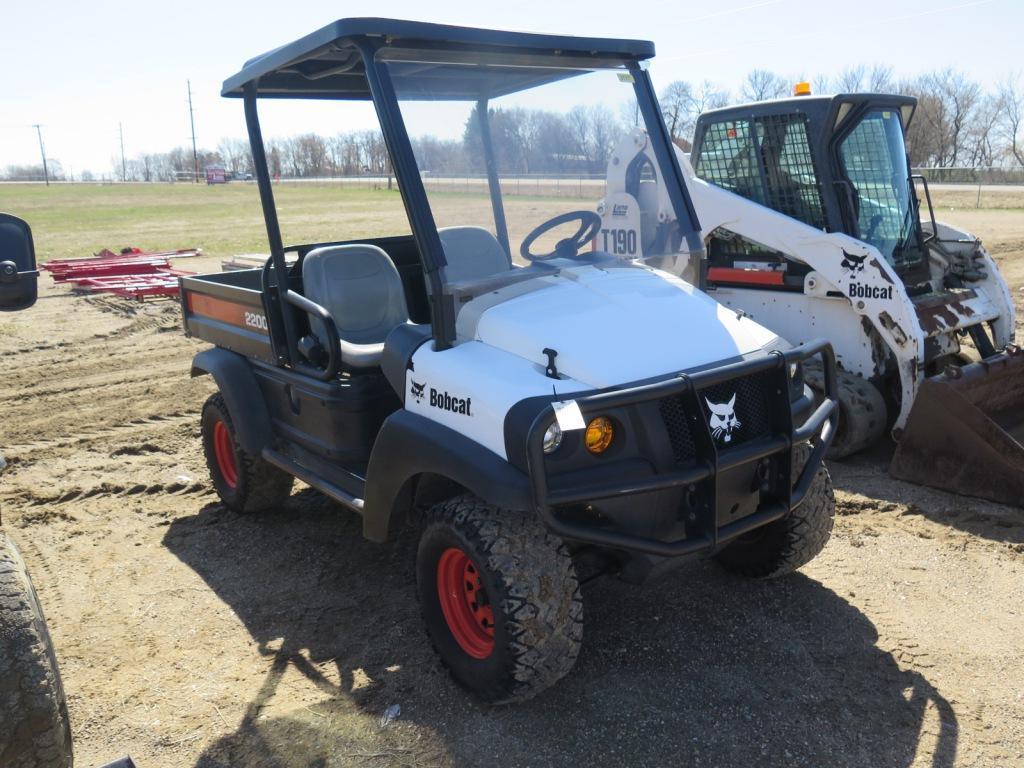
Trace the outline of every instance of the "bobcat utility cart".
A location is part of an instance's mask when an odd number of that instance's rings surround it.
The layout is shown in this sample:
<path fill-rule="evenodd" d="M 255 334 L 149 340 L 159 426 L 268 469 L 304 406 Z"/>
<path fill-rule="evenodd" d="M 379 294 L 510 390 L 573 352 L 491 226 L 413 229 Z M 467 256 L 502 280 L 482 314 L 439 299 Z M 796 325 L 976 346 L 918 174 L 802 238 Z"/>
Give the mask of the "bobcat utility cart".
<path fill-rule="evenodd" d="M 609 104 L 636 124 L 602 120 L 603 129 L 639 133 L 651 146 L 678 224 L 663 251 L 701 258 L 700 231 L 645 67 L 655 50 L 650 42 L 504 32 L 381 19 L 347 19 L 253 60 L 224 84 L 224 96 L 242 98 L 272 255 L 261 269 L 182 278 L 185 331 L 216 346 L 196 355 L 191 373 L 212 375 L 219 390 L 204 406 L 201 433 L 214 486 L 227 508 L 250 513 L 283 503 L 296 477 L 362 516 L 365 537 L 381 543 L 411 521 L 420 526 L 416 568 L 419 600 L 429 636 L 456 680 L 488 702 L 512 701 L 535 694 L 569 672 L 581 644 L 583 611 L 577 573 L 599 569 L 638 583 L 693 556 L 712 555 L 732 570 L 753 577 L 777 576 L 801 566 L 821 551 L 831 531 L 834 500 L 822 459 L 836 420 L 832 352 L 825 341 L 794 347 L 678 278 L 641 263 L 624 263 L 594 245 L 601 219 L 593 211 L 603 188 L 570 190 L 536 177 L 522 196 L 507 175 L 524 161 L 509 121 L 530 111 L 547 115 L 547 146 L 534 163 L 573 168 L 585 161 L 579 140 L 564 126 Z M 276 204 L 256 107 L 281 98 L 355 105 L 363 117 L 376 113 L 400 192 L 371 191 L 373 214 L 341 211 L 331 226 L 350 235 L 331 242 L 285 244 Z M 816 405 L 802 378 L 803 361 L 820 364 L 829 396 Z M 383 220 L 389 199 L 399 205 L 389 234 L 358 229 Z"/>

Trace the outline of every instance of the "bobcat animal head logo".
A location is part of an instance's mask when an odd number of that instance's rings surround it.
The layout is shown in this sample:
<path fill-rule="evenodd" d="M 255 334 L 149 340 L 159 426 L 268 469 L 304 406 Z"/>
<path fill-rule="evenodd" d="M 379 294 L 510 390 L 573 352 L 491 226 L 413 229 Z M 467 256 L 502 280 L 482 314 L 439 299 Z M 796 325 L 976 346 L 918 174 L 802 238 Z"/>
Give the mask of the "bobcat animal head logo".
<path fill-rule="evenodd" d="M 843 258 L 841 262 L 841 267 L 847 271 L 854 275 L 864 270 L 864 262 L 867 258 L 867 254 L 859 256 L 843 251 Z"/>
<path fill-rule="evenodd" d="M 411 394 L 418 404 L 421 402 L 424 396 L 425 383 L 418 383 L 410 379 L 411 385 Z"/>
<path fill-rule="evenodd" d="M 731 442 L 733 432 L 740 428 L 741 424 L 735 413 L 736 394 L 734 393 L 731 399 L 725 403 L 714 403 L 705 397 L 705 401 L 710 411 L 709 425 L 714 439 L 726 443 Z"/>

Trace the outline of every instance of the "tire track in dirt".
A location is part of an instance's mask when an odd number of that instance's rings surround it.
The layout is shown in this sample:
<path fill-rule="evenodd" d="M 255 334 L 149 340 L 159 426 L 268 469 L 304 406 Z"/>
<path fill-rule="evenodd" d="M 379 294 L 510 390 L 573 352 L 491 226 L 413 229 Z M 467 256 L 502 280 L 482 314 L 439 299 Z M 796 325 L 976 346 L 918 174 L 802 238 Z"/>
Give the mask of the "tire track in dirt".
<path fill-rule="evenodd" d="M 23 491 L 9 496 L 7 500 L 23 508 L 43 506 L 47 507 L 92 499 L 163 495 L 212 495 L 213 491 L 207 484 L 196 481 L 184 482 L 162 483 L 147 484 L 139 483 L 124 485 L 106 482 L 88 488 L 76 487 L 58 493 L 46 495 L 31 491 Z M 28 518 L 28 514 L 22 514 L 21 518 L 23 525 Z"/>
<path fill-rule="evenodd" d="M 39 384 L 37 388 L 21 388 L 12 392 L 0 395 L 0 403 L 14 403 L 27 401 L 42 397 L 47 398 L 55 398 L 65 396 L 84 396 L 92 391 L 115 387 L 120 388 L 117 395 L 124 396 L 123 388 L 136 385 L 152 387 L 153 381 L 152 377 L 165 373 L 169 374 L 180 373 L 180 364 L 176 361 L 162 366 L 146 367 L 143 373 L 129 373 L 119 378 L 110 378 L 110 372 L 83 377 L 67 383 L 56 385 Z M 102 380 L 92 380 L 103 376 Z"/>
<path fill-rule="evenodd" d="M 153 426 L 170 426 L 193 422 L 198 423 L 200 411 L 187 410 L 138 418 L 119 425 L 80 430 L 69 435 L 18 444 L 5 445 L 5 455 L 12 459 L 24 461 L 26 457 L 37 452 L 78 446 L 85 442 L 112 437 L 121 437 L 135 433 L 140 433 Z"/>

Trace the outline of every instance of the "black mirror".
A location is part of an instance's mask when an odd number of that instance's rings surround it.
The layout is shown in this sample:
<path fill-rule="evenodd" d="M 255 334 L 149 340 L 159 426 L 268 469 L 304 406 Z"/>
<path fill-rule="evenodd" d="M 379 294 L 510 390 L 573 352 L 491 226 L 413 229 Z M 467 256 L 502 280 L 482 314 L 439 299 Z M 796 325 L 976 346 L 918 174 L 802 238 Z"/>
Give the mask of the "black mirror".
<path fill-rule="evenodd" d="M 37 286 L 38 274 L 31 230 L 26 222 L 12 215 L 0 213 L 0 311 L 14 311 L 28 308 L 35 303 L 37 296 Z"/>

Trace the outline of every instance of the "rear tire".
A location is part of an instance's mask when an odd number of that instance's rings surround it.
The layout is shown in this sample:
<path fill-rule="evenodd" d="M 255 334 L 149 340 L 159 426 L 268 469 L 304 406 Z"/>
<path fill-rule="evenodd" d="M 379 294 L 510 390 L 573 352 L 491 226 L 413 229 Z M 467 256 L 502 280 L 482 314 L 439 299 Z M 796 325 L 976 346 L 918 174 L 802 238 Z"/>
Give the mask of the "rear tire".
<path fill-rule="evenodd" d="M 531 698 L 569 673 L 581 648 L 583 607 L 575 568 L 565 545 L 543 527 L 533 515 L 497 509 L 472 496 L 460 496 L 438 504 L 427 512 L 417 552 L 417 587 L 422 614 L 433 645 L 456 681 L 488 703 L 506 703 Z"/>
<path fill-rule="evenodd" d="M 209 397 L 203 408 L 201 421 L 204 452 L 209 470 L 216 492 L 226 506 L 239 513 L 249 513 L 263 511 L 281 505 L 290 495 L 294 478 L 257 456 L 247 453 L 239 443 L 232 419 L 221 394 L 217 393 Z"/>
<path fill-rule="evenodd" d="M 836 433 L 826 455 L 830 459 L 841 459 L 857 453 L 871 445 L 882 436 L 888 423 L 888 411 L 884 397 L 875 385 L 861 377 L 853 375 L 845 371 L 837 370 L 837 378 L 839 413 Z M 822 393 L 824 389 L 824 377 L 820 366 L 808 365 L 805 369 L 805 381 L 815 392 Z"/>
<path fill-rule="evenodd" d="M 832 483 L 827 469 L 822 463 L 801 504 L 784 517 L 734 540 L 715 556 L 717 561 L 728 570 L 741 576 L 760 579 L 777 577 L 791 573 L 812 560 L 821 552 L 829 539 L 834 523 L 835 501 Z M 793 450 L 794 478 L 806 462 L 810 451 L 804 446 L 799 446 Z"/>
<path fill-rule="evenodd" d="M 52 644 L 39 601 L 22 558 L 13 542 L 0 531 L 0 764 L 6 768 L 70 768 L 73 763 L 71 733 L 64 692 Z"/>

